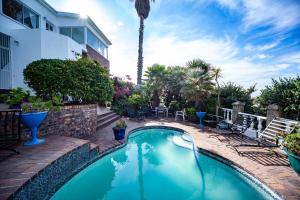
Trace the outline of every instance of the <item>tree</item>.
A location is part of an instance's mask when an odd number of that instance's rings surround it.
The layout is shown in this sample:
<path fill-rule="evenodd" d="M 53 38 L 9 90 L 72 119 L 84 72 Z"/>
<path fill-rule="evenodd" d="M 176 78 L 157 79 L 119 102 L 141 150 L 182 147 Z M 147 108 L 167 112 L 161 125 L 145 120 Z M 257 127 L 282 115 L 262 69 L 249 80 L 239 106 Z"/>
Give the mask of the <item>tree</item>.
<path fill-rule="evenodd" d="M 298 75 L 297 77 L 293 78 L 281 78 L 278 80 L 272 79 L 272 84 L 268 86 L 266 86 L 266 88 L 262 90 L 260 95 L 257 99 L 257 101 L 260 105 L 261 109 L 265 108 L 270 104 L 276 104 L 282 108 L 285 115 L 285 117 L 298 120 L 300 119 L 300 76 Z"/>
<path fill-rule="evenodd" d="M 183 100 L 183 98 L 180 92 L 179 92 L 183 86 L 185 82 L 186 72 L 187 72 L 187 68 L 179 66 L 174 66 L 172 67 L 167 67 L 166 71 L 165 88 L 163 96 L 164 94 L 164 99 L 166 106 L 169 106 L 171 102 L 171 101 L 182 102 Z"/>
<path fill-rule="evenodd" d="M 197 109 L 203 107 L 199 104 L 201 103 L 202 104 L 204 100 L 208 98 L 213 90 L 214 89 L 213 87 L 214 83 L 212 81 L 212 69 L 211 65 L 202 60 L 198 59 L 191 61 L 187 63 L 187 69 L 186 80 L 184 85 L 181 89 L 180 91 L 183 96 L 190 101 L 196 102 L 195 103 L 195 108 Z"/>
<path fill-rule="evenodd" d="M 150 1 L 155 2 L 155 0 L 135 0 L 135 8 L 140 19 L 139 36 L 138 58 L 137 67 L 137 84 L 141 84 L 142 73 L 143 69 L 143 46 L 144 28 L 144 20 L 148 17 L 150 10 Z"/>
<path fill-rule="evenodd" d="M 152 95 L 153 102 L 153 106 L 159 106 L 161 98 L 160 100 L 160 98 L 165 88 L 166 76 L 166 69 L 164 65 L 154 64 L 153 66 L 149 67 L 145 73 L 145 75 L 148 79 L 146 83 L 146 87 L 149 92 L 150 95 Z"/>
<path fill-rule="evenodd" d="M 220 101 L 222 106 L 226 108 L 232 108 L 232 103 L 237 102 L 235 101 L 240 101 L 245 103 L 245 112 L 248 112 L 253 113 L 253 100 L 251 96 L 252 93 L 256 91 L 255 90 L 256 85 L 254 85 L 248 88 L 245 88 L 239 85 L 237 85 L 232 82 L 228 82 L 223 85 L 221 85 L 220 90 Z"/>
<path fill-rule="evenodd" d="M 220 100 L 220 86 L 218 81 L 220 77 L 221 78 L 222 77 L 221 73 L 221 69 L 219 68 L 214 68 L 212 69 L 213 75 L 213 76 L 217 85 L 217 101 L 216 112 L 216 116 L 219 116 L 219 109 L 221 105 Z M 219 119 L 218 117 L 217 120 Z"/>

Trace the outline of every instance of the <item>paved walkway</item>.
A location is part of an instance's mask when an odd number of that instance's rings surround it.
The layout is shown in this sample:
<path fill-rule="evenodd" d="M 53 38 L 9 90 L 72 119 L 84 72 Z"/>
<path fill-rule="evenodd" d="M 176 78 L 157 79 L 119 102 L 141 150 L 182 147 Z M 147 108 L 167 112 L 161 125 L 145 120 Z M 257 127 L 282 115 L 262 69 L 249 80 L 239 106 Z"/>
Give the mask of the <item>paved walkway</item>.
<path fill-rule="evenodd" d="M 47 166 L 65 154 L 73 150 L 82 145 L 89 143 L 88 141 L 72 138 L 70 137 L 56 136 L 45 137 L 45 144 L 33 147 L 25 147 L 21 144 L 15 148 L 21 153 L 19 154 L 8 155 L 10 156 L 4 160 L 0 161 L 0 200 L 6 199 L 15 192 L 25 183 Z M 4 151 L 0 151 L 0 158 L 6 157 L 8 153 L 11 154 L 10 152 Z"/>
<path fill-rule="evenodd" d="M 243 156 L 239 156 L 236 151 L 226 146 L 227 143 L 225 137 L 223 143 L 214 137 L 209 137 L 216 134 L 208 130 L 204 131 L 200 131 L 195 124 L 178 122 L 171 120 L 148 120 L 137 122 L 131 120 L 127 120 L 128 127 L 126 133 L 135 128 L 150 125 L 165 125 L 180 128 L 188 132 L 194 137 L 196 145 L 200 148 L 202 148 L 219 155 L 231 161 L 241 168 L 258 178 L 276 192 L 284 199 L 292 200 L 300 199 L 300 178 L 289 166 L 286 156 L 279 154 L 279 156 L 264 149 L 250 148 L 242 150 L 248 152 Z M 117 145 L 125 141 L 118 142 L 113 139 L 112 125 L 98 131 L 91 141 L 98 144 L 102 152 L 112 148 Z M 280 152 L 282 150 L 278 149 L 276 151 Z"/>

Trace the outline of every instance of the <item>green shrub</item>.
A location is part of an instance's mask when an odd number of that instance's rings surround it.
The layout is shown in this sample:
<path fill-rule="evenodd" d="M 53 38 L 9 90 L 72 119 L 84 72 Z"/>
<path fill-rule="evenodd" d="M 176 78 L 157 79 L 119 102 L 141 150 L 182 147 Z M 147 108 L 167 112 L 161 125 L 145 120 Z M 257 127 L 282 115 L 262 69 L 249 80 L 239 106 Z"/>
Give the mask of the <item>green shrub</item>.
<path fill-rule="evenodd" d="M 300 133 L 298 132 L 299 133 L 295 133 L 287 135 L 284 140 L 283 146 L 290 152 L 296 155 L 300 156 Z"/>
<path fill-rule="evenodd" d="M 122 119 L 121 119 L 117 121 L 115 127 L 121 129 L 128 127 L 127 126 L 126 121 Z"/>
<path fill-rule="evenodd" d="M 136 94 L 131 94 L 133 95 L 129 96 L 128 101 L 129 106 L 133 108 L 136 111 L 140 109 L 145 105 L 145 101 L 142 95 Z"/>
<path fill-rule="evenodd" d="M 36 96 L 30 96 L 27 103 L 22 104 L 21 108 L 24 113 L 31 112 L 48 111 L 52 110 L 55 111 L 59 111 L 62 105 L 63 105 L 61 101 L 58 99 L 62 99 L 61 98 L 57 96 L 52 99 L 53 100 L 44 101 L 40 98 Z"/>
<path fill-rule="evenodd" d="M 118 100 L 113 102 L 112 106 L 112 110 L 113 110 L 120 115 L 124 116 L 126 113 L 128 105 L 127 98 L 119 98 Z"/>
<path fill-rule="evenodd" d="M 74 102 L 91 103 L 111 101 L 113 92 L 112 82 L 109 76 L 108 71 L 91 60 L 85 59 L 80 59 L 76 61 L 52 59 L 44 59 L 35 61 L 28 65 L 24 70 L 24 79 L 28 86 L 34 90 L 38 96 L 46 100 L 52 99 L 53 97 L 58 95 L 63 96 L 70 96 Z"/>
<path fill-rule="evenodd" d="M 193 107 L 189 107 L 191 108 L 187 108 L 186 111 L 187 119 L 192 122 L 196 123 L 198 118 L 197 117 L 196 112 L 197 112 L 195 108 Z"/>
<path fill-rule="evenodd" d="M 18 87 L 13 89 L 8 93 L 10 94 L 1 95 L 4 100 L 5 103 L 11 106 L 20 105 L 24 100 L 30 96 L 30 92 L 28 91 L 24 92 L 22 88 Z"/>

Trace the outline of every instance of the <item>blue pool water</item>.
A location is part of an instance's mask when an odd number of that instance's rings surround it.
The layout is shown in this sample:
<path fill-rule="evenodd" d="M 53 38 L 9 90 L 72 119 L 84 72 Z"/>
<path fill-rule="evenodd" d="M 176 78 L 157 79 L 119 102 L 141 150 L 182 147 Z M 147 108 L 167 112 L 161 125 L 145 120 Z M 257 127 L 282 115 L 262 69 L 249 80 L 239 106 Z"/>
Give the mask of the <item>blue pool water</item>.
<path fill-rule="evenodd" d="M 264 199 L 272 199 L 271 196 L 235 169 L 199 152 L 198 155 L 198 164 L 194 152 L 190 149 L 189 142 L 180 139 L 183 133 L 178 131 L 167 129 L 144 129 L 131 134 L 126 146 L 103 157 L 86 168 L 76 175 L 54 194 L 51 200 L 117 200 L 121 199 L 136 200 L 194 200 L 198 199 L 205 200 L 212 199 L 210 200 L 226 199 L 230 200 L 245 199 L 257 200 Z"/>

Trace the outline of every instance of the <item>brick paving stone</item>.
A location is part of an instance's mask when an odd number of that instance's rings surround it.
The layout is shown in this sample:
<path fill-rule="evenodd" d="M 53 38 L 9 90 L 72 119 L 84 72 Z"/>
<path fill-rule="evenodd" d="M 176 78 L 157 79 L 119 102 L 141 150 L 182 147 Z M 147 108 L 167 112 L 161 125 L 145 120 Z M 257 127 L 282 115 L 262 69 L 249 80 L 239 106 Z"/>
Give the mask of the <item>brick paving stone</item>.
<path fill-rule="evenodd" d="M 20 144 L 20 145 L 15 148 L 21 153 L 19 154 L 13 154 L 9 157 L 5 159 L 0 162 L 0 199 L 6 199 L 21 186 L 27 181 L 41 170 L 57 159 L 65 154 L 70 151 L 84 144 L 90 143 L 88 141 L 69 137 L 57 136 L 50 136 L 45 138 L 45 144 L 39 146 L 33 147 L 25 147 Z"/>

